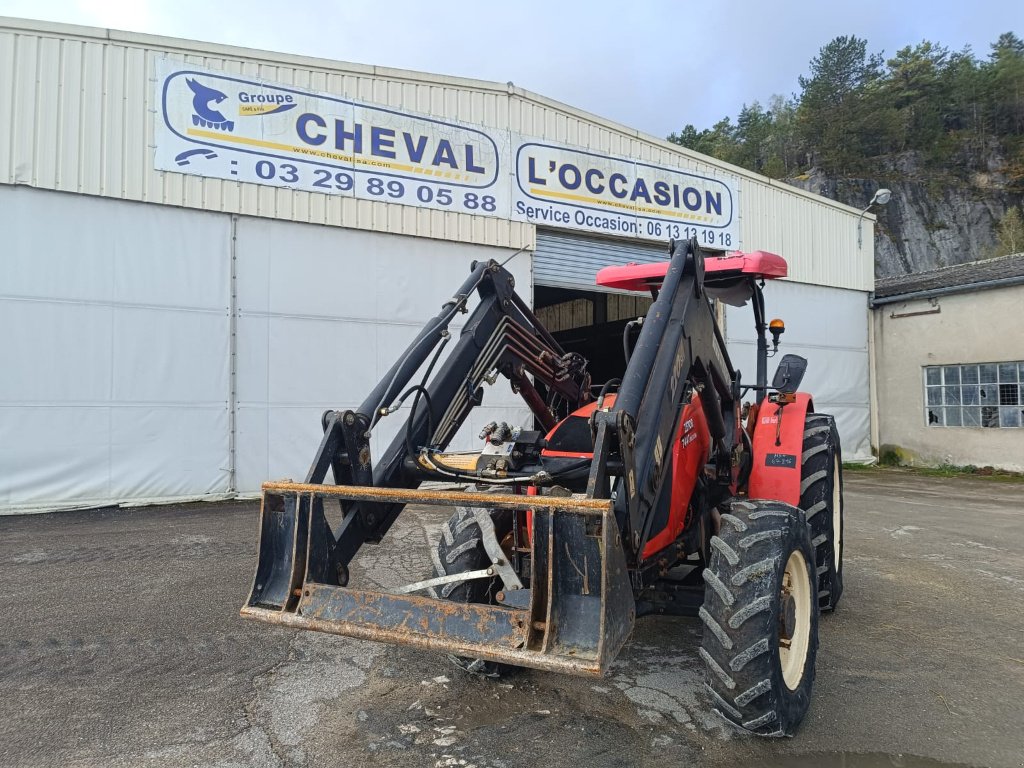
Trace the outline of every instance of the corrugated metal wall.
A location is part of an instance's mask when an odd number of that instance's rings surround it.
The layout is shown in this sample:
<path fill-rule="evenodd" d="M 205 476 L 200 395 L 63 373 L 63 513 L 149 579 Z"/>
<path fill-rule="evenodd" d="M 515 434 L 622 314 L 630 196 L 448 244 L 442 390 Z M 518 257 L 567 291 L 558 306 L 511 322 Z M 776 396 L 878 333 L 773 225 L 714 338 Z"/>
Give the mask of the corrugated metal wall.
<path fill-rule="evenodd" d="M 788 262 L 790 279 L 805 283 L 871 292 L 874 287 L 873 217 L 863 217 L 862 248 L 857 247 L 857 226 L 858 214 L 819 205 L 809 205 L 804 197 L 792 193 L 792 188 L 780 182 L 759 182 L 744 180 L 741 189 L 741 234 L 745 250 L 764 250 L 783 255 Z"/>
<path fill-rule="evenodd" d="M 491 217 L 482 217 L 163 172 L 153 169 L 154 61 L 164 55 L 193 65 L 263 79 L 428 114 L 446 116 L 500 130 L 508 125 L 509 94 L 483 82 L 473 88 L 416 78 L 414 74 L 363 67 L 329 68 L 323 60 L 310 67 L 298 65 L 299 58 L 111 31 L 110 38 L 86 35 L 100 30 L 0 19 L 0 126 L 11 127 L 6 139 L 0 133 L 0 183 L 31 185 L 35 187 L 295 221 L 517 248 L 532 241 L 533 226 Z M 194 54 L 177 47 L 189 44 Z M 21 31 L 13 25 L 32 25 Z"/>
<path fill-rule="evenodd" d="M 670 144 L 515 87 L 143 35 L 0 18 L 0 126 L 10 126 L 9 135 L 0 138 L 0 182 L 249 215 L 507 247 L 533 243 L 534 226 L 517 222 L 155 171 L 153 167 L 154 59 L 164 55 L 190 64 L 483 126 L 609 154 L 718 177 L 733 176 L 739 179 L 741 248 L 775 250 L 788 258 L 793 280 L 861 290 L 873 288 L 873 256 L 870 218 L 865 220 L 864 249 L 856 248 L 857 211 L 728 165 L 708 160 Z"/>

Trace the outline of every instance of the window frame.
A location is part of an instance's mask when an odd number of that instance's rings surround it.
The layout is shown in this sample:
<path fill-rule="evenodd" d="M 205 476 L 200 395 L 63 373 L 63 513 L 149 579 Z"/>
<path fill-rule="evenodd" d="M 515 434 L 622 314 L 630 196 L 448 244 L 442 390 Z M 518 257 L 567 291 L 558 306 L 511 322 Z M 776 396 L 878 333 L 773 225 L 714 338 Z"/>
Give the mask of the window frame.
<path fill-rule="evenodd" d="M 923 414 L 926 427 L 983 429 L 1024 429 L 1024 361 L 1020 360 L 992 362 L 940 364 L 922 366 Z"/>

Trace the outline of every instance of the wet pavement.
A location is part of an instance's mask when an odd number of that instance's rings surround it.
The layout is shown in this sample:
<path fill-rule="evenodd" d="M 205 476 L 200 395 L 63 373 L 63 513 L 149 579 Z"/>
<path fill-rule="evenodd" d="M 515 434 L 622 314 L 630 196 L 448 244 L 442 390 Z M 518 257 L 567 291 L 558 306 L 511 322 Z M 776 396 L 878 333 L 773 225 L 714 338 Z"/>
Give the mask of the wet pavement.
<path fill-rule="evenodd" d="M 501 768 L 539 764 L 601 766 L 750 765 L 926 768 L 946 765 L 1023 766 L 1024 756 L 1024 485 L 969 479 L 940 479 L 877 471 L 847 474 L 846 591 L 837 613 L 823 618 L 814 698 L 809 716 L 795 738 L 768 742 L 735 732 L 709 710 L 697 648 L 701 628 L 697 619 L 644 618 L 607 678 L 597 680 L 526 671 L 495 681 L 467 676 L 436 654 L 245 622 L 237 617 L 255 564 L 256 505 L 250 502 L 0 517 L 0 766 L 437 766 Z M 423 576 L 443 512 L 413 508 L 403 515 L 383 545 L 365 547 L 354 573 L 354 583 L 394 586 Z"/>

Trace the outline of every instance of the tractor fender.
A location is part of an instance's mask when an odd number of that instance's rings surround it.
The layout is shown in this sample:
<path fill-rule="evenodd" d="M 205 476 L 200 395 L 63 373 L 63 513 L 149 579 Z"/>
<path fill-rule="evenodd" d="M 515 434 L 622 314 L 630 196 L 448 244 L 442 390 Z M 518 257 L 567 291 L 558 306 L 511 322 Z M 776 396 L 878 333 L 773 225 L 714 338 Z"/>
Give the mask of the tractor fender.
<path fill-rule="evenodd" d="M 776 500 L 799 506 L 801 491 L 802 450 L 806 415 L 814 411 L 811 397 L 808 393 L 797 392 L 795 402 L 781 405 L 766 400 L 762 402 L 757 414 L 752 443 L 752 468 L 748 483 L 748 497 L 754 499 Z"/>

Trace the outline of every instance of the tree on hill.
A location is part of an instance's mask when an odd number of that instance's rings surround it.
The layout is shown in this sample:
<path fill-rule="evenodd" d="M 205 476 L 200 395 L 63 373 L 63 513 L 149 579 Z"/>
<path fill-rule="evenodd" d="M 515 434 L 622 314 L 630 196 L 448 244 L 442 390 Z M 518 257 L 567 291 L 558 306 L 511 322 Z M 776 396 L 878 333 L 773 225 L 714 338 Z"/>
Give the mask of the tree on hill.
<path fill-rule="evenodd" d="M 993 128 L 997 133 L 1024 133 L 1024 42 L 1011 32 L 1001 35 L 993 45 L 988 67 Z"/>
<path fill-rule="evenodd" d="M 838 170 L 846 170 L 867 152 L 871 133 L 867 124 L 875 107 L 875 92 L 882 65 L 881 55 L 868 55 L 866 40 L 851 36 L 840 36 L 824 46 L 809 64 L 810 75 L 798 78 L 802 90 L 797 111 L 797 124 L 802 142 L 818 154 L 822 163 Z"/>
<path fill-rule="evenodd" d="M 696 151 L 775 177 L 791 176 L 814 165 L 834 175 L 872 172 L 880 167 L 878 157 L 914 150 L 932 168 L 945 173 L 965 173 L 985 168 L 967 168 L 972 148 L 984 146 L 993 137 L 1001 143 L 1009 160 L 1008 173 L 1012 183 L 1024 190 L 1024 42 L 1010 31 L 997 38 L 986 61 L 979 60 L 968 48 L 957 53 L 928 40 L 901 48 L 890 59 L 869 51 L 868 41 L 854 36 L 840 36 L 827 43 L 809 63 L 807 74 L 799 77 L 800 91 L 792 100 L 773 96 L 767 109 L 757 102 L 743 106 L 734 123 L 728 116 L 707 130 L 688 125 L 668 139 Z"/>
<path fill-rule="evenodd" d="M 1024 218 L 1019 207 L 1014 206 L 1008 209 L 1002 218 L 997 228 L 997 243 L 993 256 L 1002 256 L 1024 252 Z"/>

